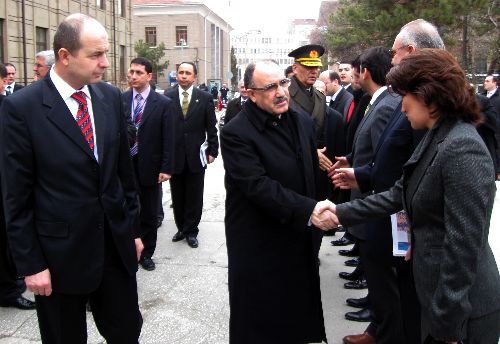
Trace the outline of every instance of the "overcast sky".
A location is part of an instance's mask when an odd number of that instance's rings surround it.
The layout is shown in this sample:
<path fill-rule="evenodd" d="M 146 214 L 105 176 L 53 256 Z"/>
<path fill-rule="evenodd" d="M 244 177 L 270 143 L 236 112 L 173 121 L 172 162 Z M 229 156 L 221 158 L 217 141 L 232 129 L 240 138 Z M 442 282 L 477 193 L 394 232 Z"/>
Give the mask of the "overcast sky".
<path fill-rule="evenodd" d="M 235 30 L 246 29 L 274 29 L 278 30 L 287 26 L 287 21 L 294 19 L 317 19 L 321 0 L 305 0 L 301 1 L 293 0 L 205 0 L 205 3 L 212 9 L 231 24 Z"/>

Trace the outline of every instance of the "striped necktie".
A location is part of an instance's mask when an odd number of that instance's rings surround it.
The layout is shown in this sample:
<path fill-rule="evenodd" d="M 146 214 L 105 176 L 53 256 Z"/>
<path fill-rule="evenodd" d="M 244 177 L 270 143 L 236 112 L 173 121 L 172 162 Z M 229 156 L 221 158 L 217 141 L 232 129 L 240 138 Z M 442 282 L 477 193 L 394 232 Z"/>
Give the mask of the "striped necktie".
<path fill-rule="evenodd" d="M 12 92 L 11 88 L 12 88 L 10 85 L 6 87 L 6 96 L 8 96 L 12 94 Z"/>
<path fill-rule="evenodd" d="M 88 110 L 86 95 L 83 91 L 76 91 L 71 97 L 76 100 L 79 105 L 76 118 L 77 123 L 82 133 L 92 152 L 94 151 L 94 140 L 92 122 Z"/>
<path fill-rule="evenodd" d="M 139 128 L 142 117 L 144 105 L 144 100 L 141 94 L 136 94 L 135 99 L 136 104 L 133 113 L 133 120 L 135 125 L 138 130 Z M 136 139 L 133 146 L 130 149 L 130 154 L 133 158 L 138 152 L 138 135 L 137 133 L 136 138 Z"/>

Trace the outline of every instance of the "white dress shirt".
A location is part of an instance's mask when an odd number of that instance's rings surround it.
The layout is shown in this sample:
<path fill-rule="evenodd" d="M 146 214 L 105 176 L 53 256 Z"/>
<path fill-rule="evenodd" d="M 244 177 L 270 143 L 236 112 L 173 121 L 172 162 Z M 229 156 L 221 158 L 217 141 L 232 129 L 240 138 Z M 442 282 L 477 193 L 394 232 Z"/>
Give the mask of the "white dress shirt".
<path fill-rule="evenodd" d="M 96 130 L 92 106 L 91 97 L 87 84 L 79 90 L 76 90 L 72 87 L 58 75 L 54 67 L 50 71 L 50 77 L 62 99 L 63 99 L 75 120 L 76 122 L 77 111 L 78 113 L 79 104 L 76 100 L 71 97 L 75 92 L 80 91 L 84 92 L 86 96 L 87 104 L 88 111 L 92 125 L 93 130 L 94 150 L 94 155 L 97 161 L 99 161 L 98 158 L 97 139 Z"/>

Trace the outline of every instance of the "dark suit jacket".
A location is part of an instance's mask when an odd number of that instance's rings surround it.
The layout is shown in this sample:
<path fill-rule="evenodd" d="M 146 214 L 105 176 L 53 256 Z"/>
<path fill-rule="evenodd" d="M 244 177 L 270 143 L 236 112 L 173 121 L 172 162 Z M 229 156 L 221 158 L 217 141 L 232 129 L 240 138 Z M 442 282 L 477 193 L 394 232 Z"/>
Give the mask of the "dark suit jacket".
<path fill-rule="evenodd" d="M 286 121 L 296 129 L 295 139 L 287 134 L 276 117 L 265 113 L 250 100 L 244 104 L 242 112 L 221 130 L 221 149 L 224 157 L 226 196 L 226 215 L 225 219 L 229 268 L 229 286 L 231 314 L 230 331 L 230 340 L 239 343 L 296 343 L 299 337 L 301 342 L 321 342 L 325 337 L 319 287 L 319 278 L 315 254 L 312 249 L 312 230 L 307 224 L 315 204 L 315 182 L 319 165 L 314 140 L 313 123 L 307 114 L 289 108 Z M 285 326 L 287 331 L 276 331 L 276 326 Z"/>
<path fill-rule="evenodd" d="M 349 122 L 345 125 L 346 139 L 346 152 L 348 153 L 352 152 L 352 147 L 354 139 L 355 134 L 360 122 L 363 118 L 366 108 L 371 100 L 371 95 L 360 90 L 355 92 L 355 96 L 353 100 L 355 103 L 355 107 L 353 113 Z"/>
<path fill-rule="evenodd" d="M 225 125 L 231 120 L 240 112 L 242 108 L 241 103 L 241 96 L 236 98 L 235 98 L 228 102 L 227 105 L 224 120 L 224 125 Z"/>
<path fill-rule="evenodd" d="M 18 91 L 24 88 L 25 87 L 17 82 L 16 81 L 13 89 L 13 93 Z"/>
<path fill-rule="evenodd" d="M 99 163 L 95 158 L 66 104 L 57 91 L 49 77 L 27 87 L 22 91 L 5 98 L 0 111 L 0 141 L 1 151 L 0 170 L 8 236 L 16 267 L 22 276 L 35 274 L 48 268 L 51 274 L 53 288 L 56 292 L 85 294 L 95 289 L 101 281 L 105 257 L 105 231 L 111 231 L 113 240 L 126 270 L 132 277 L 138 268 L 134 240 L 137 236 L 138 222 L 138 205 L 130 158 L 120 90 L 103 82 L 89 86 L 94 117 L 93 124 L 99 158 Z"/>
<path fill-rule="evenodd" d="M 207 154 L 217 158 L 218 152 L 218 141 L 214 103 L 210 94 L 194 87 L 192 95 L 189 105 L 188 114 L 184 117 L 183 115 L 177 86 L 164 93 L 172 100 L 172 107 L 174 122 L 175 137 L 174 174 L 182 172 L 186 166 L 190 172 L 201 172 L 204 168 L 200 161 L 200 147 L 206 139 L 208 143 Z"/>
<path fill-rule="evenodd" d="M 492 158 L 494 163 L 495 172 L 500 173 L 500 164 L 499 157 L 497 154 L 499 148 L 499 144 L 497 140 L 498 136 L 498 121 L 500 121 L 500 114 L 498 114 L 491 101 L 486 96 L 478 95 L 477 96 L 480 106 L 481 112 L 484 117 L 484 122 L 477 126 L 478 133 L 479 133 L 485 143 Z"/>
<path fill-rule="evenodd" d="M 398 108 L 401 102 L 401 97 L 393 93 L 389 93 L 388 90 L 384 90 L 377 98 L 365 114 L 358 127 L 355 134 L 353 144 L 353 151 L 347 157 L 353 168 L 361 167 L 371 163 L 380 138 L 385 129 L 387 124 Z M 359 239 L 366 239 L 368 235 L 366 225 L 351 226 L 348 231 Z M 358 189 L 351 189 L 351 199 L 360 198 L 366 196 Z"/>
<path fill-rule="evenodd" d="M 329 106 L 339 112 L 342 116 L 344 123 L 347 121 L 347 116 L 350 104 L 353 99 L 353 95 L 345 90 L 346 89 L 342 88 L 341 89 L 335 100 L 331 100 Z"/>
<path fill-rule="evenodd" d="M 165 96 L 159 94 L 151 89 L 143 113 L 137 135 L 138 137 L 138 174 L 137 178 L 140 184 L 147 186 L 152 186 L 158 183 L 158 176 L 160 172 L 163 173 L 172 174 L 174 169 L 173 159 L 174 155 L 174 138 L 173 121 L 172 100 Z M 133 91 L 129 90 L 123 93 L 122 97 L 125 113 L 128 118 L 132 118 L 132 101 Z"/>
<path fill-rule="evenodd" d="M 430 334 L 435 338 L 446 340 L 461 340 L 467 337 L 467 319 L 480 317 L 500 309 L 500 278 L 493 254 L 488 244 L 489 225 L 496 187 L 492 179 L 493 165 L 488 151 L 473 125 L 461 122 L 443 121 L 438 123 L 428 132 L 404 167 L 403 177 L 388 191 L 370 196 L 364 199 L 337 205 L 337 214 L 342 225 L 351 225 L 394 213 L 404 208 L 408 214 L 412 232 L 412 257 L 416 290 L 422 307 L 422 316 L 429 324 Z M 466 338 L 473 342 L 478 338 Z M 484 331 L 492 330 L 485 327 Z"/>

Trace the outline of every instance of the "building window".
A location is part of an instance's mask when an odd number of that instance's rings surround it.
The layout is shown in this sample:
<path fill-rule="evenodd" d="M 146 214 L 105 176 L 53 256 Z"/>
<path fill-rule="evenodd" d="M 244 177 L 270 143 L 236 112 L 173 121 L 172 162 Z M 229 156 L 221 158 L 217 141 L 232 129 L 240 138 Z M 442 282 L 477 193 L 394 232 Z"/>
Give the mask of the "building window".
<path fill-rule="evenodd" d="M 126 0 L 117 0 L 117 5 L 118 15 L 122 17 L 126 17 Z M 105 0 L 100 0 L 103 1 Z"/>
<path fill-rule="evenodd" d="M 119 65 L 120 66 L 119 73 L 121 82 L 122 81 L 126 80 L 126 73 L 127 75 L 126 67 L 125 62 L 126 64 L 126 48 L 124 45 L 120 45 Z"/>
<path fill-rule="evenodd" d="M 155 46 L 157 45 L 156 36 L 156 27 L 145 27 L 145 33 L 146 43 L 147 43 L 151 46 Z"/>
<path fill-rule="evenodd" d="M 0 63 L 2 63 L 5 61 L 4 58 L 4 20 L 2 19 L 0 19 Z"/>
<path fill-rule="evenodd" d="M 96 0 L 96 6 L 99 10 L 100 9 L 104 10 L 105 8 L 105 4 L 106 0 Z"/>
<path fill-rule="evenodd" d="M 187 34 L 187 26 L 176 26 L 176 45 L 179 46 L 186 46 L 188 45 Z"/>
<path fill-rule="evenodd" d="M 47 40 L 48 29 L 40 27 L 36 27 L 36 50 L 37 52 L 44 51 L 48 49 L 48 38 Z"/>

